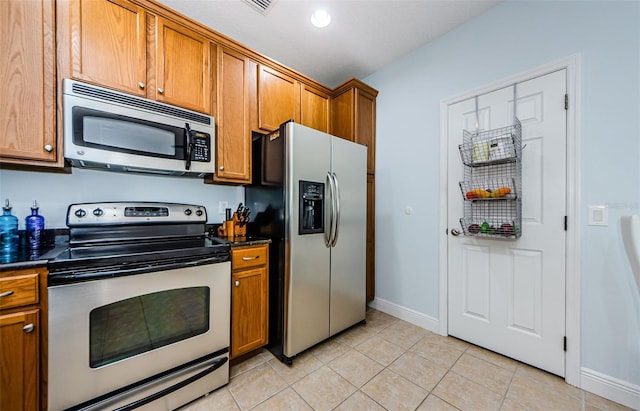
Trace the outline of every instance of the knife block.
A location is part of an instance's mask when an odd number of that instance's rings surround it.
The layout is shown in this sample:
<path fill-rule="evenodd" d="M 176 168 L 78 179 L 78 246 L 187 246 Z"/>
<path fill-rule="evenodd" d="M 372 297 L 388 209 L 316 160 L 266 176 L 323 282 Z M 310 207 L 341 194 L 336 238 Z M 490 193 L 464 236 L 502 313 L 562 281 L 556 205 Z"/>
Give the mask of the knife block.
<path fill-rule="evenodd" d="M 238 236 L 246 236 L 246 224 L 240 225 L 237 213 L 234 213 L 231 220 L 224 221 L 218 229 L 217 233 L 218 237 L 223 237 L 232 238 Z"/>
<path fill-rule="evenodd" d="M 234 235 L 237 236 L 246 236 L 246 224 L 240 225 L 239 223 L 239 219 L 237 215 L 234 211 L 233 215 L 232 220 L 234 223 Z"/>

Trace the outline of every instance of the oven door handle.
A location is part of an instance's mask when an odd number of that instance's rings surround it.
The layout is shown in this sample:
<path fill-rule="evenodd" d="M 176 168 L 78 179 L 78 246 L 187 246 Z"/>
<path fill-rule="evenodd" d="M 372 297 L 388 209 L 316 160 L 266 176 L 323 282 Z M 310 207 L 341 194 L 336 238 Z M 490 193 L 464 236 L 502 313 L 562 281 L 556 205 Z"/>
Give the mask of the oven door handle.
<path fill-rule="evenodd" d="M 198 380 L 215 371 L 225 364 L 228 360 L 227 356 L 222 358 L 218 359 L 208 368 L 170 387 L 164 389 L 141 399 L 115 409 L 114 411 L 126 411 L 133 410 L 172 393 Z"/>

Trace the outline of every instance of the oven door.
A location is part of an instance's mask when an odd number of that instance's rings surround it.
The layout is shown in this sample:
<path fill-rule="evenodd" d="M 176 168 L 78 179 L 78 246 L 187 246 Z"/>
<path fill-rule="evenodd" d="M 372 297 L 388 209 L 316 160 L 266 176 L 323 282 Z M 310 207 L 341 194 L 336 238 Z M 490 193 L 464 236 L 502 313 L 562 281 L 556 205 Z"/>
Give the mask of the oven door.
<path fill-rule="evenodd" d="M 228 382 L 228 355 L 230 320 L 230 262 L 219 263 L 49 287 L 49 356 L 48 402 L 50 410 L 72 409 L 113 409 L 140 400 L 149 402 L 150 409 L 172 409 L 201 396 Z M 168 395 L 156 394 L 163 391 Z"/>

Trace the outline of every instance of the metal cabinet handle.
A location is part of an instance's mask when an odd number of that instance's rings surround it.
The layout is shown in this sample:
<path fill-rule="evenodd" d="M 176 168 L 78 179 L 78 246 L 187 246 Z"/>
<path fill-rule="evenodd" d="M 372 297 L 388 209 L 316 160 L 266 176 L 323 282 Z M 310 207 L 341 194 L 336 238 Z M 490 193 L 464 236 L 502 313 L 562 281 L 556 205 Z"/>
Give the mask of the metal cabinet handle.
<path fill-rule="evenodd" d="M 256 257 L 242 257 L 242 260 L 245 261 L 249 261 L 254 260 L 259 258 L 259 256 L 254 256 Z"/>
<path fill-rule="evenodd" d="M 138 84 L 139 88 L 144 89 L 146 85 L 145 84 L 144 82 L 139 82 Z"/>
<path fill-rule="evenodd" d="M 234 284 L 236 288 L 237 287 L 240 285 L 240 281 L 238 280 L 236 280 Z"/>
<path fill-rule="evenodd" d="M 0 297 L 7 297 L 13 294 L 14 294 L 14 292 L 10 290 L 2 293 L 0 293 Z"/>
<path fill-rule="evenodd" d="M 50 145 L 48 144 L 44 146 L 44 150 L 48 152 L 52 152 L 53 151 L 53 147 Z"/>
<path fill-rule="evenodd" d="M 224 169 L 224 166 L 220 166 L 219 169 L 221 171 L 225 170 Z"/>
<path fill-rule="evenodd" d="M 163 94 L 164 93 L 164 89 L 159 87 L 157 90 L 159 94 Z"/>
<path fill-rule="evenodd" d="M 23 327 L 23 331 L 27 333 L 31 333 L 34 329 L 35 328 L 33 323 L 29 323 L 31 324 L 28 324 Z"/>
<path fill-rule="evenodd" d="M 451 230 L 451 234 L 454 236 L 458 236 L 462 234 L 461 233 L 457 228 L 456 230 L 455 228 Z"/>

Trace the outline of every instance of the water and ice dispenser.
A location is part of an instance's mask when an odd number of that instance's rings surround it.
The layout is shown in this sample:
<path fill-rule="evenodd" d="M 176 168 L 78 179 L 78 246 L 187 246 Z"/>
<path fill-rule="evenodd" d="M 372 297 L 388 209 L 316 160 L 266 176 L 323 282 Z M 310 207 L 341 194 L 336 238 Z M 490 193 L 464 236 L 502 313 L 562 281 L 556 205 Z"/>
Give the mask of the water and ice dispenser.
<path fill-rule="evenodd" d="M 311 234 L 324 232 L 324 183 L 305 181 L 300 180 L 299 183 L 299 211 L 298 234 Z"/>

